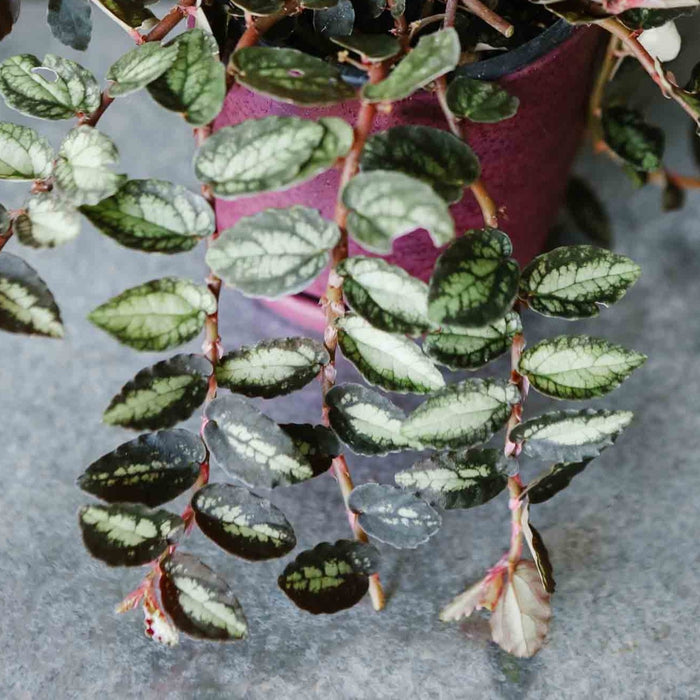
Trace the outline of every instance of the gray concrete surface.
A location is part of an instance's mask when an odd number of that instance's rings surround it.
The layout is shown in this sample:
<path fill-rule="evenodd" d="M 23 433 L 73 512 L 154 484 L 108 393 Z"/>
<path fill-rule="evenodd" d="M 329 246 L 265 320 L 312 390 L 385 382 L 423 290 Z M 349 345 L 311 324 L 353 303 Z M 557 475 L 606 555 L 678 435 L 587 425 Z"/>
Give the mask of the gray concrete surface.
<path fill-rule="evenodd" d="M 462 626 L 440 624 L 437 609 L 499 558 L 508 539 L 507 508 L 504 496 L 478 510 L 448 513 L 442 532 L 416 553 L 386 549 L 381 573 L 390 597 L 386 610 L 377 616 L 366 601 L 335 617 L 312 617 L 298 610 L 277 590 L 275 580 L 283 562 L 255 564 L 234 560 L 196 533 L 186 545 L 231 581 L 247 613 L 252 634 L 246 643 L 222 646 L 185 640 L 175 649 L 163 649 L 143 636 L 141 614 L 114 615 L 114 604 L 138 582 L 141 571 L 108 568 L 88 557 L 81 543 L 74 512 L 86 500 L 74 480 L 91 461 L 132 435 L 100 424 L 100 412 L 124 381 L 158 357 L 124 349 L 84 320 L 89 309 L 125 288 L 164 274 L 203 277 L 202 250 L 174 257 L 141 254 L 121 248 L 86 225 L 79 239 L 56 251 L 22 251 L 14 241 L 7 248 L 24 256 L 50 284 L 62 308 L 69 334 L 64 342 L 0 335 L 0 366 L 0 697 L 11 698 L 683 698 L 698 697 L 699 605 L 698 507 L 700 438 L 698 384 L 700 269 L 700 197 L 691 195 L 683 212 L 661 215 L 657 190 L 634 192 L 616 168 L 583 155 L 576 169 L 594 178 L 613 212 L 618 249 L 643 264 L 644 276 L 623 302 L 596 321 L 570 324 L 526 316 L 529 338 L 567 331 L 598 333 L 649 354 L 649 362 L 631 381 L 598 405 L 636 410 L 637 422 L 618 443 L 554 500 L 535 508 L 532 516 L 549 547 L 558 583 L 549 643 L 534 660 L 518 663 L 489 644 L 487 619 L 478 617 Z M 111 107 L 101 126 L 120 145 L 123 168 L 133 177 L 155 176 L 194 185 L 189 166 L 193 148 L 188 131 L 177 117 L 157 109 L 145 94 L 136 94 Z M 337 487 L 328 475 L 273 495 L 297 529 L 301 548 L 348 535 Z M 255 303 L 227 290 L 223 296 L 223 337 L 227 347 L 298 331 Z M 0 57 L 23 51 L 54 51 L 75 57 L 52 40 L 43 22 L 44 6 L 28 2 L 13 37 L 0 44 Z M 687 123 L 670 104 L 646 96 L 639 98 L 668 129 L 670 164 L 691 173 Z M 130 41 L 96 11 L 96 30 L 92 48 L 82 60 L 100 76 Z M 318 388 L 314 387 L 268 406 L 275 418 L 314 420 L 318 414 Z M 383 459 L 351 459 L 356 479 L 389 482 L 394 471 L 410 462 L 410 455 Z M 2 184 L 0 201 L 15 207 L 23 197 L 23 185 Z M 36 123 L 57 144 L 66 124 Z M 532 415 L 547 403 L 535 396 L 526 410 Z M 26 121 L 1 106 L 0 119 Z M 525 476 L 535 474 L 540 465 L 524 464 Z M 502 362 L 491 371 L 505 372 Z"/>

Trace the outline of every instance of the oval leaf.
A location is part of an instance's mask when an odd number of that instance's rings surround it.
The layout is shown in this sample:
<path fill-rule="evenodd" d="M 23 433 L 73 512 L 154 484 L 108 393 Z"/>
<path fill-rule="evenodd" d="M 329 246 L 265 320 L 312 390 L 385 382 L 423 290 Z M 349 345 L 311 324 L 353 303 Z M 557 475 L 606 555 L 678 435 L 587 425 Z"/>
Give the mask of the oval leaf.
<path fill-rule="evenodd" d="M 283 0 L 235 0 L 234 4 L 254 16 L 262 16 L 271 15 L 276 13 L 283 8 L 284 4 Z"/>
<path fill-rule="evenodd" d="M 313 614 L 331 614 L 354 606 L 367 592 L 369 584 L 368 575 L 375 571 L 378 563 L 379 553 L 372 545 L 350 540 L 340 540 L 333 544 L 324 542 L 311 549 L 304 551 L 292 562 L 285 569 L 278 579 L 278 585 L 297 606 Z"/>
<path fill-rule="evenodd" d="M 518 291 L 519 267 L 516 261 L 510 257 L 512 250 L 511 242 L 506 234 L 496 229 L 469 230 L 463 237 L 456 239 L 436 262 L 429 286 L 428 311 L 430 319 L 437 323 L 443 323 L 466 327 L 482 327 L 503 318 L 512 307 Z"/>
<path fill-rule="evenodd" d="M 358 515 L 358 523 L 367 534 L 382 542 L 401 549 L 407 548 L 414 549 L 425 542 L 440 529 L 442 521 L 440 515 L 426 502 L 412 494 L 389 485 L 379 484 L 363 484 L 352 491 L 349 498 L 349 508 Z"/>
<path fill-rule="evenodd" d="M 136 376 L 122 387 L 121 391 L 112 400 L 102 416 L 105 423 L 135 429 L 151 429 L 168 428 L 188 418 L 205 400 L 212 368 L 211 363 L 204 357 L 192 354 L 180 354 L 138 372 Z"/>
<path fill-rule="evenodd" d="M 470 508 L 484 504 L 502 492 L 507 484 L 507 476 L 502 452 L 494 449 L 474 449 L 460 452 L 437 453 L 414 464 L 411 469 L 399 472 L 394 477 L 397 485 L 404 489 L 414 491 L 431 504 L 447 510 Z"/>
<path fill-rule="evenodd" d="M 599 312 L 599 305 L 608 305 L 619 301 L 640 276 L 640 267 L 627 257 L 597 247 L 586 245 L 576 245 L 557 248 L 534 259 L 523 271 L 520 292 L 532 309 L 544 315 L 575 319 L 597 316 Z"/>
<path fill-rule="evenodd" d="M 455 237 L 454 224 L 446 202 L 428 185 L 406 174 L 385 170 L 358 173 L 342 190 L 342 202 L 348 208 L 347 225 L 348 233 L 366 249 L 379 254 L 389 253 L 394 239 L 420 228 L 426 228 L 436 246 L 444 245 Z"/>
<path fill-rule="evenodd" d="M 380 386 L 386 390 L 400 392 L 429 393 L 445 386 L 444 380 L 440 372 L 414 342 L 403 336 L 390 334 L 375 328 L 359 316 L 349 315 L 336 320 L 339 344 L 345 357 L 352 362 L 367 381 Z"/>
<path fill-rule="evenodd" d="M 486 123 L 495 123 L 513 117 L 517 112 L 519 105 L 518 98 L 510 95 L 496 83 L 479 80 L 463 76 L 457 76 L 450 83 L 446 94 L 447 104 L 451 112 L 459 118 L 466 118 L 473 122 Z"/>
<path fill-rule="evenodd" d="M 321 272 L 328 262 L 330 252 L 340 238 L 340 231 L 334 223 L 324 220 L 316 210 L 297 206 L 287 209 L 269 209 L 250 217 L 241 218 L 234 227 L 224 230 L 208 249 L 206 260 L 211 269 L 229 285 L 238 289 L 248 296 L 274 298 L 301 291 Z"/>
<path fill-rule="evenodd" d="M 105 78 L 113 83 L 108 87 L 108 94 L 114 98 L 130 94 L 146 86 L 158 78 L 171 67 L 178 55 L 179 48 L 177 44 L 163 46 L 157 42 L 146 42 L 123 55 L 110 67 Z"/>
<path fill-rule="evenodd" d="M 163 607 L 178 628 L 185 633 L 195 638 L 218 641 L 231 641 L 246 638 L 248 631 L 248 626 L 240 604 L 228 584 L 194 556 L 180 552 L 176 552 L 167 556 L 161 564 L 160 590 Z"/>
<path fill-rule="evenodd" d="M 68 206 L 50 193 L 39 193 L 30 198 L 26 206 L 26 213 L 19 215 L 13 223 L 13 230 L 20 242 L 25 245 L 36 248 L 52 248 L 73 239 L 80 234 L 80 217 L 73 207 Z"/>
<path fill-rule="evenodd" d="M 560 336 L 542 341 L 525 351 L 521 357 L 519 371 L 526 376 L 537 391 L 553 398 L 568 399 L 585 399 L 603 396 L 617 387 L 638 367 L 646 361 L 646 356 L 602 339 L 583 336 Z"/>
<path fill-rule="evenodd" d="M 547 501 L 570 484 L 574 477 L 586 469 L 591 460 L 589 459 L 576 463 L 559 463 L 552 466 L 548 471 L 541 474 L 529 483 L 522 495 L 527 497 L 530 504 L 538 504 Z"/>
<path fill-rule="evenodd" d="M 47 178 L 51 175 L 54 153 L 48 141 L 31 128 L 7 122 L 0 122 L 0 179 L 28 181 Z"/>
<path fill-rule="evenodd" d="M 183 532 L 184 522 L 180 517 L 165 510 L 151 510 L 141 504 L 114 504 L 106 506 L 94 504 L 83 506 L 79 512 L 79 521 L 84 543 L 91 555 L 111 566 L 136 566 L 145 564 L 157 558 Z"/>
<path fill-rule="evenodd" d="M 638 111 L 622 106 L 614 106 L 603 110 L 602 123 L 606 143 L 622 160 L 636 170 L 644 172 L 651 172 L 661 168 L 664 148 L 664 134 L 662 130 L 645 122 L 642 115 Z"/>
<path fill-rule="evenodd" d="M 113 195 L 92 206 L 83 206 L 80 210 L 100 231 L 126 247 L 149 252 L 175 253 L 189 250 L 196 246 L 200 239 L 211 235 L 215 229 L 214 212 L 208 202 L 202 197 L 178 185 L 162 180 L 129 180 Z"/>
<path fill-rule="evenodd" d="M 89 0 L 49 0 L 47 20 L 53 35 L 62 43 L 77 50 L 84 50 L 88 47 L 92 32 L 91 7 Z"/>
<path fill-rule="evenodd" d="M 510 414 L 512 405 L 520 401 L 520 395 L 516 385 L 504 382 L 472 379 L 448 386 L 431 397 L 413 411 L 402 425 L 401 432 L 406 439 L 437 448 L 456 448 L 468 446 L 488 440 L 494 432 L 504 425 Z"/>
<path fill-rule="evenodd" d="M 384 170 L 398 171 L 422 181 L 429 185 L 449 203 L 457 202 L 462 198 L 463 190 L 480 176 L 480 164 L 472 149 L 463 141 L 449 132 L 425 126 L 404 125 L 374 134 L 368 139 L 361 156 L 360 165 L 363 171 Z"/>
<path fill-rule="evenodd" d="M 365 60 L 372 62 L 382 61 L 391 58 L 400 52 L 401 47 L 396 37 L 385 34 L 364 34 L 354 31 L 347 36 L 333 36 L 329 37 L 332 42 L 344 48 L 357 53 Z"/>
<path fill-rule="evenodd" d="M 111 503 L 138 503 L 154 507 L 172 500 L 192 486 L 199 475 L 201 463 L 205 461 L 207 456 L 203 443 L 197 435 L 186 430 L 179 429 L 141 435 L 136 439 L 125 443 L 91 464 L 77 481 L 81 489 Z"/>
<path fill-rule="evenodd" d="M 251 487 L 273 488 L 280 485 L 290 485 L 313 477 L 314 473 L 309 461 L 296 447 L 290 436 L 272 420 L 258 411 L 252 404 L 236 396 L 228 395 L 216 399 L 208 405 L 205 414 L 208 421 L 204 427 L 203 437 L 211 453 L 222 468 Z"/>
<path fill-rule="evenodd" d="M 292 440 L 296 450 L 308 460 L 312 468 L 314 476 L 324 473 L 331 467 L 332 460 L 341 453 L 341 447 L 337 437 L 331 429 L 321 425 L 286 423 L 279 426 Z"/>
<path fill-rule="evenodd" d="M 192 499 L 192 506 L 197 524 L 204 534 L 229 553 L 253 561 L 267 560 L 285 555 L 296 546 L 296 538 L 292 527 L 282 512 L 266 499 L 254 495 L 246 488 L 229 484 L 209 484 L 196 492 Z"/>
<path fill-rule="evenodd" d="M 88 316 L 90 321 L 123 343 L 138 350 L 166 350 L 182 344 L 192 339 L 201 331 L 207 315 L 214 314 L 217 306 L 215 297 L 206 287 L 196 285 L 190 281 L 176 278 L 162 278 L 128 289 L 95 309 Z"/>

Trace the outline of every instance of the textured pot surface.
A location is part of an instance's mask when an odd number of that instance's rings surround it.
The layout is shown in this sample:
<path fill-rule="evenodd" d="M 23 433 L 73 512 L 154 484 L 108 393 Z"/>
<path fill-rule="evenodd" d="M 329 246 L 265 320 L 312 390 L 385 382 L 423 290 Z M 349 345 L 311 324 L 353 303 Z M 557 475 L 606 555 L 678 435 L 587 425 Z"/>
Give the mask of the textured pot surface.
<path fill-rule="evenodd" d="M 531 64 L 499 81 L 502 86 L 520 99 L 520 109 L 515 117 L 496 124 L 468 124 L 467 139 L 482 163 L 482 178 L 501 211 L 501 226 L 511 237 L 517 258 L 524 264 L 540 251 L 559 208 L 569 172 L 585 123 L 586 107 L 600 34 L 594 28 L 577 30 L 563 43 Z M 310 181 L 288 190 L 230 201 L 218 200 L 216 208 L 219 228 L 231 227 L 240 217 L 251 215 L 269 207 L 279 208 L 302 204 L 319 209 L 325 218 L 333 217 L 339 179 L 339 170 L 331 170 Z M 270 115 L 297 116 L 316 119 L 322 116 L 339 116 L 353 123 L 359 106 L 355 101 L 325 109 L 304 109 L 278 102 L 235 86 L 228 94 L 224 107 L 215 124 L 216 128 Z M 378 115 L 373 129 L 378 131 L 402 124 L 415 124 L 446 128 L 445 120 L 433 94 L 423 91 L 395 105 L 390 113 Z M 426 231 L 420 230 L 395 241 L 389 261 L 402 266 L 414 275 L 427 281 L 439 251 L 433 246 Z M 462 200 L 451 207 L 458 233 L 482 225 L 480 210 L 468 189 Z M 307 291 L 318 297 L 324 290 L 326 274 L 315 281 Z M 360 254 L 365 251 L 351 241 L 350 254 Z"/>

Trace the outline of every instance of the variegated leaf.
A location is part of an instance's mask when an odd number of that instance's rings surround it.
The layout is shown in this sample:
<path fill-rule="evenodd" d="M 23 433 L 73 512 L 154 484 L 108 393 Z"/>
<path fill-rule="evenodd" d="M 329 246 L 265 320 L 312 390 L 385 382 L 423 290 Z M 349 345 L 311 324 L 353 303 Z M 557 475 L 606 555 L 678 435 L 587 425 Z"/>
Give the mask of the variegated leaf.
<path fill-rule="evenodd" d="M 154 15 L 145 5 L 150 4 L 149 0 L 92 0 L 92 2 L 102 10 L 114 21 L 121 26 L 127 31 L 134 29 L 140 30 L 140 32 L 147 32 L 154 27 L 157 21 Z"/>
<path fill-rule="evenodd" d="M 288 565 L 278 579 L 278 585 L 297 606 L 313 614 L 331 614 L 354 606 L 367 592 L 369 584 L 368 576 L 376 571 L 379 559 L 379 552 L 371 545 L 349 540 L 339 540 L 333 544 L 326 542 L 321 543 L 312 549 L 303 552 L 292 562 Z"/>
<path fill-rule="evenodd" d="M 135 429 L 151 429 L 168 428 L 190 417 L 196 408 L 202 404 L 207 394 L 209 379 L 212 370 L 211 363 L 203 356 L 191 354 L 180 354 L 137 372 L 135 377 L 124 385 L 119 393 L 112 400 L 102 416 L 105 423 Z"/>
<path fill-rule="evenodd" d="M 207 420 L 203 435 L 207 446 L 219 465 L 228 473 L 252 487 L 273 488 L 280 485 L 289 485 L 314 477 L 314 472 L 308 459 L 296 447 L 292 438 L 273 421 L 258 411 L 252 404 L 237 396 L 227 395 L 216 399 L 208 405 L 205 413 Z"/>
<path fill-rule="evenodd" d="M 623 161 L 637 171 L 646 172 L 651 172 L 661 168 L 665 142 L 664 132 L 658 127 L 646 123 L 642 114 L 638 111 L 623 105 L 614 105 L 603 109 L 601 120 L 606 143 Z"/>
<path fill-rule="evenodd" d="M 160 590 L 162 603 L 165 610 L 179 629 L 190 636 L 201 639 L 217 641 L 232 641 L 246 638 L 248 631 L 247 622 L 238 600 L 226 582 L 194 556 L 179 551 L 167 556 L 161 564 Z"/>
<path fill-rule="evenodd" d="M 296 546 L 296 537 L 290 524 L 282 512 L 268 500 L 255 495 L 243 487 L 230 484 L 211 483 L 196 492 L 192 499 L 192 506 L 197 524 L 204 534 L 225 550 L 230 553 L 248 560 L 257 561 L 280 557 L 286 554 Z"/>
<path fill-rule="evenodd" d="M 375 170 L 368 172 L 362 172 L 351 179 L 342 192 L 342 202 L 348 208 L 347 225 L 348 233 L 366 249 L 379 254 L 389 253 L 394 239 L 424 227 L 429 233 L 435 245 L 440 246 L 449 242 L 455 235 L 454 224 L 446 202 L 430 186 L 419 180 L 399 172 L 384 170 Z"/>
<path fill-rule="evenodd" d="M 522 442 L 525 454 L 538 459 L 551 460 L 562 462 L 579 462 L 583 460 L 596 457 L 607 447 L 612 445 L 623 431 L 632 421 L 633 413 L 628 411 L 616 411 L 585 409 L 580 411 L 570 410 L 550 412 L 520 424 L 511 431 L 511 439 L 515 442 Z"/>
<path fill-rule="evenodd" d="M 629 350 L 604 339 L 583 336 L 559 336 L 541 341 L 524 352 L 520 360 L 519 371 L 528 378 L 532 386 L 540 393 L 559 399 L 585 399 L 603 396 L 617 387 L 638 367 L 646 361 L 646 355 Z"/>
<path fill-rule="evenodd" d="M 96 204 L 102 199 L 115 193 L 126 180 L 126 175 L 114 173 L 107 167 L 118 162 L 118 151 L 113 141 L 93 127 L 83 125 L 72 129 L 62 142 L 54 172 L 57 186 L 74 205 L 89 204 Z"/>
<path fill-rule="evenodd" d="M 206 460 L 206 451 L 200 438 L 190 431 L 178 429 L 145 434 L 131 441 L 124 443 L 111 452 L 94 461 L 79 478 L 78 483 L 81 489 L 110 503 L 138 503 L 154 507 L 170 501 L 191 487 L 199 475 L 201 463 Z"/>
<path fill-rule="evenodd" d="M 152 510 L 140 504 L 118 504 L 106 505 L 94 504 L 83 506 L 79 512 L 79 521 L 84 543 L 91 555 L 111 566 L 136 566 L 145 564 L 157 558 L 183 532 L 184 522 L 180 517 L 162 509 Z"/>
<path fill-rule="evenodd" d="M 382 542 L 401 549 L 407 548 L 414 549 L 425 542 L 439 530 L 442 522 L 440 515 L 425 501 L 410 493 L 389 485 L 369 483 L 358 486 L 351 492 L 348 504 L 350 509 L 358 515 L 358 523 L 367 534 Z"/>
<path fill-rule="evenodd" d="M 105 78 L 112 82 L 108 89 L 108 94 L 114 98 L 127 95 L 145 87 L 159 77 L 170 68 L 178 55 L 178 44 L 172 44 L 165 47 L 158 42 L 146 42 L 123 55 L 109 68 Z"/>
<path fill-rule="evenodd" d="M 94 309 L 88 316 L 90 321 L 123 343 L 138 350 L 166 350 L 182 344 L 192 339 L 201 331 L 207 315 L 214 314 L 217 306 L 215 297 L 206 287 L 196 285 L 189 280 L 174 278 L 161 278 L 129 289 Z"/>
<path fill-rule="evenodd" d="M 448 386 L 428 399 L 414 410 L 401 426 L 401 433 L 407 440 L 421 443 L 434 448 L 454 448 L 465 447 L 487 441 L 507 420 L 511 411 L 511 406 L 520 400 L 520 395 L 516 386 L 510 383 L 491 380 L 480 380 L 472 379 Z"/>
<path fill-rule="evenodd" d="M 547 471 L 539 475 L 531 482 L 527 486 L 524 492 L 531 504 L 538 504 L 547 501 L 570 484 L 573 478 L 584 470 L 592 460 L 588 459 L 581 462 L 575 463 L 558 463 L 554 465 Z"/>
<path fill-rule="evenodd" d="M 429 393 L 445 386 L 444 379 L 439 371 L 415 343 L 404 336 L 391 334 L 373 327 L 367 321 L 353 314 L 336 320 L 339 344 L 345 357 L 352 362 L 367 381 L 390 391 L 400 392 Z"/>
<path fill-rule="evenodd" d="M 375 84 L 367 84 L 363 90 L 363 98 L 371 102 L 393 102 L 409 97 L 412 93 L 455 68 L 460 58 L 460 42 L 457 32 L 453 27 L 421 37 L 416 46 L 393 70 L 387 78 Z"/>
<path fill-rule="evenodd" d="M 334 432 L 325 426 L 321 425 L 286 423 L 279 426 L 292 440 L 297 451 L 308 460 L 313 470 L 315 477 L 327 471 L 331 466 L 332 460 L 341 453 L 341 446 Z"/>
<path fill-rule="evenodd" d="M 429 286 L 428 311 L 430 319 L 435 322 L 465 327 L 478 328 L 502 319 L 512 307 L 518 290 L 519 266 L 511 257 L 512 245 L 507 235 L 496 229 L 489 228 L 469 231 L 462 237 L 455 240 L 436 262 Z"/>
<path fill-rule="evenodd" d="M 381 455 L 408 449 L 421 449 L 421 445 L 416 441 L 412 441 L 401 434 L 401 426 L 406 417 L 402 410 L 381 394 L 362 385 L 349 383 L 333 387 L 326 396 L 326 403 L 329 410 L 328 417 L 331 426 L 341 440 L 358 454 Z"/>
<path fill-rule="evenodd" d="M 80 234 L 80 218 L 76 210 L 66 204 L 50 193 L 38 193 L 30 198 L 25 207 L 25 213 L 19 215 L 13 222 L 14 233 L 22 244 L 36 248 L 51 248 L 71 240 Z"/>
<path fill-rule="evenodd" d="M 54 153 L 48 141 L 31 128 L 8 122 L 0 122 L 0 179 L 26 181 L 48 178 L 52 172 Z"/>
<path fill-rule="evenodd" d="M 50 290 L 32 267 L 20 258 L 12 254 L 4 252 L 0 256 L 0 329 L 11 332 L 60 338 L 65 334 L 59 309 Z"/>
<path fill-rule="evenodd" d="M 467 451 L 457 452 L 437 453 L 417 462 L 411 469 L 396 473 L 394 479 L 401 488 L 415 492 L 430 503 L 446 510 L 470 508 L 484 504 L 503 491 L 507 483 L 504 458 L 501 451 L 493 449 L 472 449 Z"/>
<path fill-rule="evenodd" d="M 548 551 L 538 530 L 529 521 L 529 508 L 527 503 L 523 505 L 521 519 L 521 525 L 524 537 L 531 553 L 541 581 L 542 585 L 547 593 L 551 594 L 555 592 L 556 584 L 553 573 L 553 567 L 551 563 Z"/>
<path fill-rule="evenodd" d="M 544 315 L 573 319 L 597 316 L 601 305 L 605 306 L 619 301 L 640 276 L 640 267 L 627 257 L 590 245 L 577 245 L 558 248 L 535 258 L 523 272 L 520 293 L 532 309 Z"/>
<path fill-rule="evenodd" d="M 517 112 L 519 105 L 519 99 L 511 95 L 496 83 L 471 78 L 464 76 L 457 76 L 450 83 L 446 95 L 447 105 L 452 113 L 459 118 L 466 118 L 472 122 L 487 123 L 495 123 L 513 117 Z"/>
<path fill-rule="evenodd" d="M 267 209 L 253 216 L 242 218 L 231 228 L 224 230 L 208 249 L 206 257 L 207 264 L 229 285 L 238 289 L 248 296 L 274 298 L 301 291 L 321 272 L 328 262 L 330 252 L 341 236 L 337 224 L 323 219 L 317 211 L 306 207 L 295 206 L 288 209 Z"/>
<path fill-rule="evenodd" d="M 476 180 L 480 174 L 480 164 L 472 149 L 463 141 L 447 131 L 426 126 L 404 125 L 371 135 L 362 152 L 360 164 L 363 171 L 382 170 L 391 170 L 398 171 L 422 181 L 429 185 L 449 203 L 458 202 L 462 197 L 464 188 Z"/>
<path fill-rule="evenodd" d="M 297 337 L 289 337 L 262 341 L 253 346 L 245 346 L 224 355 L 216 366 L 216 377 L 219 385 L 237 393 L 252 397 L 271 398 L 290 393 L 305 386 L 317 376 L 321 369 L 330 359 L 327 351 L 321 342 L 312 339 Z"/>
<path fill-rule="evenodd" d="M 201 196 L 192 192 L 181 186 L 162 180 L 129 180 L 113 195 L 92 206 L 83 206 L 80 210 L 100 231 L 126 247 L 149 252 L 174 253 L 191 250 L 202 239 L 212 234 L 215 229 L 214 212 L 208 202 Z"/>

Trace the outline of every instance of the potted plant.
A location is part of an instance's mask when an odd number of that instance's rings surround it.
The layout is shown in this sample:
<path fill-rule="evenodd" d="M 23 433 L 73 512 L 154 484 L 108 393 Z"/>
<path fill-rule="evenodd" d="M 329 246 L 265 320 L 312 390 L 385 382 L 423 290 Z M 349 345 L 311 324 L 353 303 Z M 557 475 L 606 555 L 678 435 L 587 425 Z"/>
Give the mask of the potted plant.
<path fill-rule="evenodd" d="M 589 317 L 622 298 L 641 272 L 630 258 L 590 245 L 563 247 L 538 255 L 578 142 L 600 30 L 570 27 L 595 24 L 610 36 L 588 103 L 589 129 L 597 149 L 624 163 L 636 180 L 662 184 L 671 205 L 692 181 L 662 169 L 663 135 L 627 106 L 605 103 L 606 88 L 620 59 L 633 55 L 661 88 L 697 120 L 699 101 L 695 75 L 685 89 L 659 63 L 675 39 L 669 30 L 646 32 L 687 8 L 650 11 L 641 3 L 561 1 L 541 8 L 504 0 L 492 7 L 473 0 L 427 3 L 264 0 L 198 6 L 184 0 L 159 20 L 142 3 L 119 1 L 100 4 L 138 43 L 109 69 L 104 90 L 83 66 L 58 56 L 11 55 L 0 62 L 0 93 L 11 108 L 42 119 L 76 119 L 56 153 L 34 128 L 0 123 L 0 178 L 32 183 L 25 206 L 2 212 L 0 267 L 0 328 L 12 332 L 62 337 L 60 309 L 39 274 L 4 246 L 9 242 L 48 248 L 79 235 L 81 214 L 120 245 L 147 252 L 182 254 L 206 239 L 209 274 L 205 284 L 168 276 L 143 283 L 97 306 L 89 316 L 94 324 L 135 350 L 169 351 L 205 332 L 202 354 L 171 354 L 129 380 L 104 411 L 105 422 L 142 432 L 88 466 L 79 479 L 80 488 L 97 498 L 80 509 L 79 523 L 87 550 L 111 566 L 146 566 L 146 574 L 119 609 L 143 608 L 148 635 L 168 645 L 177 642 L 178 631 L 207 640 L 237 640 L 247 635 L 246 618 L 229 584 L 185 549 L 195 527 L 231 554 L 254 562 L 289 555 L 279 574 L 279 588 L 296 605 L 315 614 L 334 613 L 357 604 L 368 592 L 377 611 L 384 607 L 378 543 L 406 549 L 424 545 L 440 528 L 440 510 L 475 508 L 507 492 L 511 534 L 508 550 L 479 581 L 442 608 L 443 620 L 460 619 L 479 609 L 490 610 L 493 639 L 509 653 L 530 657 L 546 639 L 554 577 L 544 542 L 531 522 L 531 507 L 561 491 L 631 423 L 632 413 L 590 407 L 524 416 L 529 388 L 554 399 L 586 401 L 612 392 L 646 357 L 601 338 L 564 334 L 526 347 L 524 325 L 530 312 L 572 320 Z M 202 193 L 160 180 L 131 180 L 111 169 L 118 159 L 117 147 L 98 127 L 102 114 L 123 96 L 142 89 L 193 126 L 197 149 L 193 165 Z M 325 317 L 322 337 L 279 338 L 225 351 L 219 333 L 219 290 L 226 283 L 255 298 L 278 299 L 307 289 L 331 264 L 319 301 Z M 294 528 L 270 499 L 270 490 L 297 485 L 330 471 L 339 483 L 353 537 L 297 553 Z M 319 423 L 278 424 L 247 400 L 251 396 L 272 399 L 307 385 L 320 378 Z M 345 448 L 357 454 L 422 453 L 389 484 L 353 484 Z M 73 47 L 87 47 L 90 15 L 84 0 L 52 2 L 48 20 L 55 34 Z M 577 183 L 567 191 L 577 222 L 600 233 L 607 227 L 604 213 L 587 186 Z M 468 378 L 447 383 L 440 367 L 473 372 L 510 351 L 511 372 L 501 379 Z M 335 384 L 338 349 L 369 384 Z M 517 466 L 520 454 L 554 464 L 525 484 Z M 407 415 L 383 392 L 423 394 L 425 400 Z M 572 111 L 563 129 L 541 106 L 548 99 Z M 201 410 L 200 435 L 174 426 Z M 161 507 L 185 492 L 190 502 L 180 515 Z M 191 26 L 174 37 L 167 36 L 187 18 Z M 540 132 L 545 154 L 530 143 Z M 504 428 L 501 446 L 488 442 Z"/>

